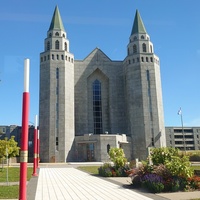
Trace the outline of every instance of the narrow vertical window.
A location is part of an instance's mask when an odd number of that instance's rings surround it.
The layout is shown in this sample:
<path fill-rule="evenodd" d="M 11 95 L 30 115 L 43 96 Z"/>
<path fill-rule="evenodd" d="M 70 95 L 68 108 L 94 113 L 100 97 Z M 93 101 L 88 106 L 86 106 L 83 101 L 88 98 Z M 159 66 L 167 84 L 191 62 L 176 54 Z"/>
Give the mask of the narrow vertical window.
<path fill-rule="evenodd" d="M 151 53 L 153 52 L 152 45 L 150 45 L 150 49 Z"/>
<path fill-rule="evenodd" d="M 56 142 L 55 147 L 58 152 L 59 148 L 59 142 L 58 144 L 59 138 L 59 69 L 57 66 L 56 71 L 56 102 L 55 107 L 56 105 L 55 111 L 56 109 L 55 116 L 56 114 L 55 119 L 56 126 L 55 129 L 55 137 L 56 141 L 55 139 Z"/>
<path fill-rule="evenodd" d="M 134 43 L 133 48 L 133 53 L 137 53 L 137 47 Z"/>
<path fill-rule="evenodd" d="M 100 81 L 96 80 L 93 83 L 93 111 L 94 127 L 94 134 L 101 134 L 102 132 L 102 110 L 101 93 L 101 85 Z"/>
<path fill-rule="evenodd" d="M 143 52 L 146 52 L 146 44 L 144 42 L 142 45 Z"/>
<path fill-rule="evenodd" d="M 65 51 L 67 51 L 67 43 L 65 41 Z"/>
<path fill-rule="evenodd" d="M 55 49 L 59 49 L 59 41 L 57 39 L 55 42 Z"/>
<path fill-rule="evenodd" d="M 47 45 L 47 51 L 50 50 L 50 42 L 48 40 Z"/>

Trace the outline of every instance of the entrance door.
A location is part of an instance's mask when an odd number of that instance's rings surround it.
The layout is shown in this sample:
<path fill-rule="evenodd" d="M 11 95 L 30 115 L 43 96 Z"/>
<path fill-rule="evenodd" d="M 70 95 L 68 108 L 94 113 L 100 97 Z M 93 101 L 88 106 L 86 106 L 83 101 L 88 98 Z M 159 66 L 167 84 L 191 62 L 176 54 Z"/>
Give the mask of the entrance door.
<path fill-rule="evenodd" d="M 95 160 L 94 157 L 94 144 L 92 143 L 88 144 L 87 145 L 87 161 L 94 161 Z"/>

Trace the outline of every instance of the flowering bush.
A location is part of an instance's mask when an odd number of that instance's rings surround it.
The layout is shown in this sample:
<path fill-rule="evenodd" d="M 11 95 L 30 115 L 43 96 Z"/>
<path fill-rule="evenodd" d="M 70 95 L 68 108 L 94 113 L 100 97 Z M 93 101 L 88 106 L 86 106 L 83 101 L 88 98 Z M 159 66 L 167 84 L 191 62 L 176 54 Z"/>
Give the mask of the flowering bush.
<path fill-rule="evenodd" d="M 128 166 L 121 167 L 117 168 L 116 166 L 113 166 L 109 163 L 104 163 L 103 166 L 102 166 L 98 169 L 99 173 L 99 175 L 103 176 L 104 177 L 126 177 L 129 175 L 126 173 L 129 169 Z"/>
<path fill-rule="evenodd" d="M 163 147 L 161 148 L 153 148 L 151 149 L 150 158 L 152 161 L 154 165 L 165 164 L 166 160 L 171 161 L 171 160 L 173 156 L 177 156 L 179 155 L 178 153 L 178 149 L 172 148 Z"/>
<path fill-rule="evenodd" d="M 124 167 L 127 161 L 127 160 L 125 156 L 124 152 L 122 148 L 111 148 L 109 151 L 109 155 L 111 160 L 114 164 L 114 165 L 117 169 L 121 167 Z"/>
<path fill-rule="evenodd" d="M 189 182 L 188 187 L 189 190 L 194 190 L 195 189 L 200 190 L 200 177 L 198 176 L 194 176 L 190 178 L 188 178 L 188 184 Z"/>
<path fill-rule="evenodd" d="M 103 166 L 102 166 L 98 169 L 99 173 L 99 175 L 103 176 L 104 177 L 111 177 L 113 174 L 111 168 L 112 170 L 112 168 L 111 164 L 107 163 L 104 163 Z"/>
<path fill-rule="evenodd" d="M 162 192 L 164 188 L 164 184 L 163 184 L 164 182 L 162 177 L 156 174 L 147 174 L 141 177 L 141 181 L 142 185 L 146 188 L 151 192 L 155 193 Z"/>
<path fill-rule="evenodd" d="M 190 165 L 189 158 L 187 156 L 183 156 L 182 158 L 176 156 L 172 156 L 171 160 L 170 161 L 166 160 L 165 165 L 167 169 L 171 172 L 173 176 L 178 176 L 188 178 L 188 177 L 192 177 L 194 173 L 194 171 L 191 167 Z"/>
<path fill-rule="evenodd" d="M 133 186 L 139 185 L 143 185 L 142 186 L 148 189 L 152 192 L 170 192 L 190 190 L 200 189 L 200 177 L 194 176 L 194 172 L 190 165 L 189 158 L 188 156 L 180 155 L 177 149 L 169 148 L 156 148 L 152 149 L 150 157 L 146 162 L 143 161 L 141 166 L 136 170 L 129 170 L 129 175 L 132 179 Z M 153 165 L 149 163 L 150 158 L 153 163 Z M 138 183 L 138 177 L 140 177 L 140 181 Z"/>

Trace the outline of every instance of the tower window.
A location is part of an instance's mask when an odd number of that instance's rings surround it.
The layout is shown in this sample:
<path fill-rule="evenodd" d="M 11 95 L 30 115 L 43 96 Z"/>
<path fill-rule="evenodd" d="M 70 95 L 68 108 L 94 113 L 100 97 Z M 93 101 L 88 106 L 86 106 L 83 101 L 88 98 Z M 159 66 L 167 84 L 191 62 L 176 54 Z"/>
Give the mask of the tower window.
<path fill-rule="evenodd" d="M 137 38 L 135 35 L 134 40 L 134 41 L 138 39 Z"/>
<path fill-rule="evenodd" d="M 43 57 L 41 57 L 41 62 L 43 62 Z"/>
<path fill-rule="evenodd" d="M 141 61 L 144 62 L 144 58 L 142 57 L 141 56 Z"/>
<path fill-rule="evenodd" d="M 54 60 L 54 54 L 52 54 L 52 60 Z"/>
<path fill-rule="evenodd" d="M 57 36 L 59 36 L 59 33 L 57 32 L 54 34 Z"/>
<path fill-rule="evenodd" d="M 150 49 L 151 53 L 153 52 L 152 47 L 152 45 L 150 45 Z"/>
<path fill-rule="evenodd" d="M 143 35 L 142 34 L 141 39 L 145 39 Z"/>
<path fill-rule="evenodd" d="M 61 55 L 61 59 L 64 60 L 64 55 Z"/>
<path fill-rule="evenodd" d="M 65 58 L 67 61 L 67 56 Z"/>
<path fill-rule="evenodd" d="M 53 34 L 49 33 L 49 37 L 52 37 L 52 35 Z"/>
<path fill-rule="evenodd" d="M 64 39 L 65 38 L 65 34 L 63 34 Z"/>
<path fill-rule="evenodd" d="M 65 41 L 65 51 L 67 51 L 67 43 Z"/>
<path fill-rule="evenodd" d="M 137 47 L 135 43 L 133 46 L 133 53 L 137 53 Z"/>
<path fill-rule="evenodd" d="M 142 45 L 143 52 L 146 52 L 146 44 L 144 42 Z"/>
<path fill-rule="evenodd" d="M 96 80 L 93 83 L 93 111 L 94 127 L 94 134 L 101 134 L 102 132 L 102 110 L 101 93 L 101 85 L 100 81 Z"/>
<path fill-rule="evenodd" d="M 55 49 L 59 49 L 59 41 L 57 39 L 55 42 Z"/>
<path fill-rule="evenodd" d="M 153 58 L 152 57 L 150 58 L 151 62 L 153 62 Z"/>
<path fill-rule="evenodd" d="M 56 68 L 56 79 L 59 79 L 59 68 Z"/>
<path fill-rule="evenodd" d="M 59 60 L 59 55 L 57 53 L 57 60 Z"/>
<path fill-rule="evenodd" d="M 146 57 L 146 62 L 149 62 L 148 57 Z"/>
<path fill-rule="evenodd" d="M 48 40 L 47 45 L 47 50 L 50 50 L 50 42 Z"/>
<path fill-rule="evenodd" d="M 48 54 L 48 57 L 47 55 L 49 61 L 50 57 Z"/>

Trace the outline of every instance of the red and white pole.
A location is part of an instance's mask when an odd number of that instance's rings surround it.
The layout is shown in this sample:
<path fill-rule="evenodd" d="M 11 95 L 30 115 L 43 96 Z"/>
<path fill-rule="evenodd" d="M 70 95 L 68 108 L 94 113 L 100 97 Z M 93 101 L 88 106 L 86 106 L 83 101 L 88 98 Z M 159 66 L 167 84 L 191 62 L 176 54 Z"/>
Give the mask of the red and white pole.
<path fill-rule="evenodd" d="M 34 176 L 38 176 L 37 171 L 37 156 L 38 158 L 37 153 L 38 155 L 37 150 L 37 114 L 35 117 L 35 122 L 34 137 L 34 153 L 33 168 L 33 174 L 32 175 Z"/>
<path fill-rule="evenodd" d="M 29 75 L 30 61 L 29 59 L 25 59 L 24 62 L 24 90 L 23 94 L 22 113 L 22 126 L 21 141 L 20 160 L 20 175 L 19 196 L 19 200 L 26 200 L 27 198 L 27 190 L 26 192 L 27 186 L 27 171 L 28 153 L 28 132 L 29 126 L 28 128 L 29 116 Z"/>
<path fill-rule="evenodd" d="M 40 159 L 39 155 L 40 147 L 39 149 L 40 145 L 39 133 L 39 129 L 38 131 L 37 144 L 37 168 L 39 168 L 39 163 Z"/>

